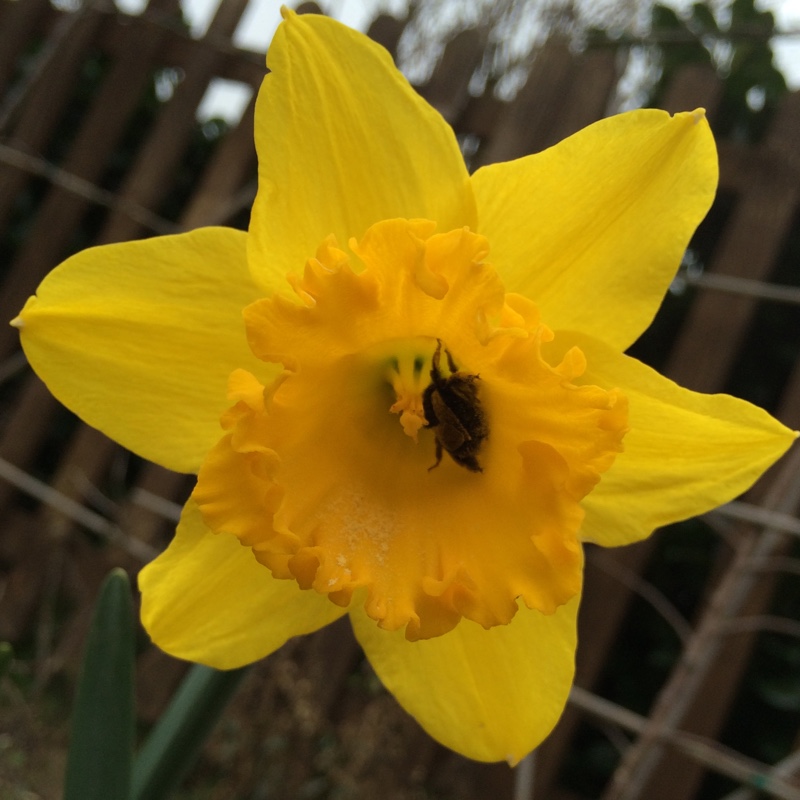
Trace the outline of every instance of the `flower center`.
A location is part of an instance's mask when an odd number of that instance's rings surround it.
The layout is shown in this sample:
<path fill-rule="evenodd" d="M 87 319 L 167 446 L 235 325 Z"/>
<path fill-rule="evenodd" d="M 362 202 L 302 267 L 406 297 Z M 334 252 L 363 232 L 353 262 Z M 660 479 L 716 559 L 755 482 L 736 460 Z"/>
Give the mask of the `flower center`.
<path fill-rule="evenodd" d="M 426 353 L 429 348 L 430 343 L 422 339 L 417 347 L 404 348 L 394 347 L 397 351 L 405 350 L 389 357 L 387 362 L 386 379 L 394 392 L 395 399 L 389 410 L 393 413 L 398 414 L 403 432 L 417 443 L 420 429 L 427 425 L 423 405 L 423 394 L 426 388 L 427 374 L 425 365 L 429 357 Z"/>
<path fill-rule="evenodd" d="M 486 261 L 487 241 L 465 229 L 435 235 L 434 224 L 423 220 L 389 220 L 376 225 L 350 247 L 364 267 L 356 273 L 335 241 L 325 241 L 300 277 L 289 277 L 296 299 L 275 295 L 244 310 L 248 339 L 256 356 L 285 368 L 268 388 L 241 370 L 232 375 L 229 391 L 233 406 L 222 418 L 226 433 L 200 471 L 195 497 L 211 530 L 235 534 L 277 578 L 292 579 L 342 605 L 358 602 L 383 629 L 404 628 L 410 640 L 443 634 L 465 616 L 487 627 L 511 621 L 519 599 L 548 614 L 580 591 L 581 551 L 577 537 L 583 514 L 579 504 L 619 453 L 627 423 L 626 400 L 616 391 L 578 384 L 585 365 L 581 351 L 571 350 L 560 364 L 550 365 L 541 356 L 540 345 L 553 338 L 530 301 L 506 293 L 494 269 Z"/>

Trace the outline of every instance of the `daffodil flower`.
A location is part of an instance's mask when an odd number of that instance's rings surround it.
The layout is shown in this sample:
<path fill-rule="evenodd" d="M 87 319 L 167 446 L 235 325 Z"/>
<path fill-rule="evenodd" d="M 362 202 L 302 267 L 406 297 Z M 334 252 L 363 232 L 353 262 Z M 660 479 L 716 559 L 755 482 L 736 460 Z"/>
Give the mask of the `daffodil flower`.
<path fill-rule="evenodd" d="M 649 324 L 717 187 L 715 145 L 702 111 L 674 115 L 650 109 L 602 120 L 542 153 L 468 173 L 451 128 L 410 87 L 381 47 L 328 18 L 287 13 L 272 43 L 255 114 L 260 183 L 248 233 L 221 228 L 94 248 L 75 255 L 50 274 L 16 320 L 29 361 L 60 401 L 128 448 L 166 467 L 199 474 L 172 544 L 140 574 L 143 623 L 156 644 L 173 655 L 227 670 L 266 656 L 288 640 L 348 614 L 358 639 L 381 681 L 436 739 L 473 759 L 518 761 L 548 734 L 564 708 L 573 675 L 584 540 L 611 547 L 641 540 L 657 527 L 705 511 L 738 495 L 789 447 L 794 435 L 763 411 L 727 395 L 705 396 L 681 388 L 623 353 Z"/>

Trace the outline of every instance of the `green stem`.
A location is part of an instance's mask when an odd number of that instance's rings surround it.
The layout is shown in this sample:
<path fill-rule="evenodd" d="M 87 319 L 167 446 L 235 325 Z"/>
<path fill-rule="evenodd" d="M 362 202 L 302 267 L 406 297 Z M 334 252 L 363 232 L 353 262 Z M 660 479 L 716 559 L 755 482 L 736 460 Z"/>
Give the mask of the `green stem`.
<path fill-rule="evenodd" d="M 181 782 L 193 765 L 205 740 L 219 719 L 224 709 L 246 673 L 247 667 L 224 672 L 200 665 L 194 665 L 180 686 L 169 706 L 154 727 L 137 756 L 133 768 L 132 800 L 160 800 L 167 797 Z"/>

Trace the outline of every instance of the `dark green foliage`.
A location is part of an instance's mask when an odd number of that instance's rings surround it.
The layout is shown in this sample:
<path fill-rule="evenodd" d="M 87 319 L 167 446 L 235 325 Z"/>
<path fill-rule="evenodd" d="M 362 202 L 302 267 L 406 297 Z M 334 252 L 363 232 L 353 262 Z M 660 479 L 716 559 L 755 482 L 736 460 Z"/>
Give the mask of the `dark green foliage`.
<path fill-rule="evenodd" d="M 132 800 L 161 800 L 168 797 L 194 764 L 207 737 L 219 720 L 222 712 L 244 676 L 246 669 L 221 671 L 200 665 L 194 665 L 180 687 L 168 708 L 160 719 L 137 756 L 133 775 Z"/>
<path fill-rule="evenodd" d="M 134 623 L 131 594 L 127 576 L 121 569 L 115 569 L 107 578 L 101 590 L 87 644 L 75 702 L 63 800 L 129 800 L 134 738 Z"/>

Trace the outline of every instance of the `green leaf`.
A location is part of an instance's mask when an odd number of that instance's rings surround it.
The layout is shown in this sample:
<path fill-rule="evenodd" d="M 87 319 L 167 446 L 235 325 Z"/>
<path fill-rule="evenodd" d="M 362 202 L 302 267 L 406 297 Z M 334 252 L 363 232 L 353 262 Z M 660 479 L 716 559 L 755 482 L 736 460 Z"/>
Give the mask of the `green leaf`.
<path fill-rule="evenodd" d="M 116 568 L 108 575 L 101 589 L 88 639 L 76 695 L 66 773 L 64 800 L 129 800 L 134 737 L 134 628 L 130 587 L 126 572 Z"/>
<path fill-rule="evenodd" d="M 224 672 L 200 665 L 194 665 L 177 691 L 170 705 L 159 720 L 138 755 L 134 765 L 132 800 L 163 800 L 177 787 L 193 765 L 205 740 L 221 716 L 224 709 L 246 672 L 247 667 Z"/>

